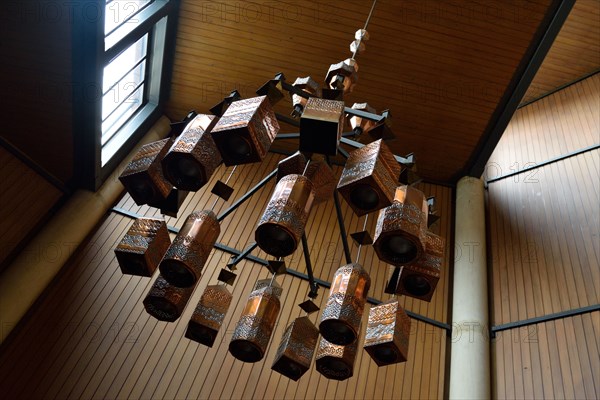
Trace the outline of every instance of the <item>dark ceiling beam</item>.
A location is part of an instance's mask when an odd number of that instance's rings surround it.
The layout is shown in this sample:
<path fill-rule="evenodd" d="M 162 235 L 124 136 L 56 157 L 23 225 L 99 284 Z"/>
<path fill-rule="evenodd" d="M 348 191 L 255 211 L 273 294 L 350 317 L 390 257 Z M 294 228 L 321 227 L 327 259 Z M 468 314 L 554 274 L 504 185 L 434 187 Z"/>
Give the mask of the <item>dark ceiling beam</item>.
<path fill-rule="evenodd" d="M 485 131 L 462 172 L 454 176 L 454 182 L 466 175 L 475 177 L 479 177 L 483 174 L 485 166 L 531 83 L 572 8 L 576 0 L 557 0 L 550 6 L 545 18 L 541 23 L 531 44 L 513 78 L 492 116 Z"/>

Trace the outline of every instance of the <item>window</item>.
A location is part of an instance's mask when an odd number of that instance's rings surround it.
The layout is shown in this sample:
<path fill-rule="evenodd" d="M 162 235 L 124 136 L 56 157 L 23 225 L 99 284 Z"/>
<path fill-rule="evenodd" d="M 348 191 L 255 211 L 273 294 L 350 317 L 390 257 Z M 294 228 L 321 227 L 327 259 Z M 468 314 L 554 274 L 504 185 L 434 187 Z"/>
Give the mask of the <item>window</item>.
<path fill-rule="evenodd" d="M 168 87 L 164 84 L 169 80 L 171 57 L 175 32 L 174 25 L 178 0 L 107 0 L 101 3 L 101 18 L 90 18 L 93 1 L 88 3 L 88 11 L 83 13 L 79 26 L 74 27 L 74 51 L 81 52 L 73 64 L 81 63 L 81 82 L 96 82 L 95 100 L 73 105 L 75 112 L 80 115 L 78 135 L 83 135 L 76 150 L 87 154 L 77 158 L 83 172 L 83 186 L 97 188 L 106 178 L 141 137 L 160 116 Z M 81 10 L 86 10 L 85 3 Z"/>

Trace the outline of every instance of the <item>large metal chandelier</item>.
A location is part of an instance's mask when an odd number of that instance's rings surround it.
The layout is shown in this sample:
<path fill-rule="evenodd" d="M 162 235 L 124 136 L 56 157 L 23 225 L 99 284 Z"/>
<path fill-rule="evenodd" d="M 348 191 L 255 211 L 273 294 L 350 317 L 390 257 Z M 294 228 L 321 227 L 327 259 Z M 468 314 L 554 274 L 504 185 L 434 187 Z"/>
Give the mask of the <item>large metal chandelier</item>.
<path fill-rule="evenodd" d="M 369 35 L 366 29 L 376 4 L 375 0 L 363 29 L 358 30 L 350 47 L 353 56 L 329 67 L 323 89 L 310 77 L 298 78 L 290 85 L 281 72 L 257 90 L 257 97 L 242 99 L 236 90 L 211 109 L 213 116 L 192 112 L 181 122 L 173 124 L 171 137 L 142 147 L 119 178 L 136 203 L 160 208 L 163 214 L 175 215 L 187 191 L 200 191 L 220 164 L 234 166 L 262 162 L 274 140 L 281 138 L 298 138 L 299 151 L 280 162 L 277 168 L 218 218 L 212 210 L 219 197 L 228 201 L 234 189 L 219 180 L 210 191 L 218 196 L 212 208 L 191 213 L 171 244 L 164 219 L 138 218 L 114 250 L 123 273 L 150 277 L 158 270 L 158 277 L 143 302 L 147 312 L 159 320 L 172 322 L 180 317 L 200 278 L 205 264 L 220 234 L 220 221 L 273 177 L 278 181 L 255 229 L 255 242 L 221 269 L 218 279 L 221 283 L 206 287 L 188 325 L 185 337 L 212 348 L 233 297 L 227 286 L 234 284 L 236 264 L 258 247 L 274 258 L 267 263 L 273 278 L 258 281 L 248 298 L 229 345 L 229 352 L 240 361 L 253 363 L 263 359 L 279 314 L 282 289 L 275 278 L 286 271 L 284 259 L 303 245 L 310 288 L 307 301 L 299 305 L 308 315 L 294 320 L 284 331 L 271 369 L 297 381 L 309 368 L 314 357 L 317 370 L 329 379 L 343 380 L 352 376 L 361 330 L 361 322 L 371 282 L 367 269 L 359 264 L 361 246 L 372 244 L 379 259 L 390 264 L 385 292 L 430 301 L 437 283 L 444 254 L 444 240 L 427 229 L 437 218 L 431 211 L 433 201 L 412 186 L 416 181 L 414 158 L 393 155 L 384 142 L 392 136 L 389 111 L 378 114 L 365 102 L 346 107 L 342 98 L 355 87 L 358 75 L 357 54 L 364 51 Z M 312 302 L 318 291 L 308 253 L 305 226 L 314 204 L 334 198 L 346 263 L 335 272 L 326 304 L 317 327 L 307 316 L 320 309 Z M 370 308 L 363 347 L 379 366 L 403 362 L 407 358 L 410 320 L 395 297 L 388 301 Z M 364 230 L 350 235 L 358 244 L 356 259 L 352 261 L 341 213 L 338 192 L 357 215 L 364 216 Z M 285 97 L 286 92 L 290 94 L 293 109 L 290 117 L 275 113 L 272 106 Z M 330 157 L 339 154 L 347 159 L 339 180 L 333 174 Z M 299 134 L 279 134 L 279 120 L 298 127 Z M 366 229 L 369 214 L 379 212 L 373 239 Z M 340 146 L 341 142 L 355 148 L 349 153 Z M 353 129 L 344 134 L 345 122 Z"/>

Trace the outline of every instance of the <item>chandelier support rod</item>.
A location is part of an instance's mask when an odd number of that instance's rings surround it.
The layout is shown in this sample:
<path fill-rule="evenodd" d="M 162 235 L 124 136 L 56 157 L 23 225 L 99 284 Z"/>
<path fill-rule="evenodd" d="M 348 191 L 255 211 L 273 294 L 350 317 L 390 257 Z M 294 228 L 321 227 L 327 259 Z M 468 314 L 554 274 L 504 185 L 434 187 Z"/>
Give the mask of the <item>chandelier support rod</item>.
<path fill-rule="evenodd" d="M 305 260 L 308 278 L 310 289 L 310 294 L 317 295 L 318 286 L 315 280 L 313 272 L 311 260 L 310 258 L 308 242 L 305 233 L 303 233 L 302 238 L 303 251 Z"/>
<path fill-rule="evenodd" d="M 367 28 L 374 10 L 377 0 L 374 0 L 372 4 L 371 8 L 364 26 L 363 30 L 367 30 Z M 357 47 L 356 45 L 356 50 L 354 51 L 352 55 L 352 59 L 354 60 L 358 51 L 360 44 L 362 41 L 362 36 L 359 40 Z"/>
<path fill-rule="evenodd" d="M 349 245 L 347 239 L 347 235 L 340 204 L 339 198 L 336 190 L 334 190 L 333 195 L 336 212 L 338 223 L 340 230 L 341 237 L 346 263 L 348 264 L 352 263 L 352 260 Z M 329 156 L 326 156 L 326 161 L 331 168 L 331 164 Z"/>
<path fill-rule="evenodd" d="M 253 242 L 242 252 L 233 259 L 227 265 L 230 269 L 249 256 L 252 251 L 259 245 L 255 242 Z"/>
<path fill-rule="evenodd" d="M 275 113 L 276 119 L 281 122 L 283 122 L 296 127 L 299 127 L 300 125 L 299 121 L 295 119 L 284 115 L 279 113 Z"/>
<path fill-rule="evenodd" d="M 276 176 L 277 172 L 277 168 L 264 178 L 252 188 L 248 191 L 220 215 L 218 216 L 217 220 L 220 222 L 239 207 L 242 204 L 247 200 L 255 193 L 267 184 L 270 180 Z"/>

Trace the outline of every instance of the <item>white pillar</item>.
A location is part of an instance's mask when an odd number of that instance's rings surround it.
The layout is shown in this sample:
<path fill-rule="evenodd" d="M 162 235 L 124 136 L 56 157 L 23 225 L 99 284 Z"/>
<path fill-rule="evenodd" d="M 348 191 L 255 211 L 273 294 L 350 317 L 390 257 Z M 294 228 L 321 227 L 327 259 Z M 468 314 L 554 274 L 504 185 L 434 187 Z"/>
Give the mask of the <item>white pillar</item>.
<path fill-rule="evenodd" d="M 449 399 L 490 399 L 490 359 L 488 305 L 484 192 L 484 186 L 481 179 L 470 177 L 463 177 L 457 185 L 455 224 L 455 256 L 453 286 L 452 321 L 452 334 L 449 395 Z"/>

